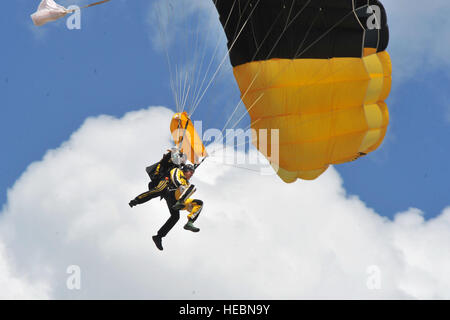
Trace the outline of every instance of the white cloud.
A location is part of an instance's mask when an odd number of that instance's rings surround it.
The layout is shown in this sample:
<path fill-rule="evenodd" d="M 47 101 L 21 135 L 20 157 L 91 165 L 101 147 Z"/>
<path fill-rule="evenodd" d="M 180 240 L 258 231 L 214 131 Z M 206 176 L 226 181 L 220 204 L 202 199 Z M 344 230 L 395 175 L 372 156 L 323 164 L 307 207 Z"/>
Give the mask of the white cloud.
<path fill-rule="evenodd" d="M 450 43 L 446 40 L 450 38 L 450 22 L 448 18 L 450 14 L 450 2 L 446 0 L 435 0 L 426 2 L 418 0 L 384 0 L 383 3 L 387 9 L 391 36 L 389 48 L 393 61 L 394 77 L 403 80 L 408 80 L 417 76 L 423 77 L 423 75 L 429 72 L 444 69 L 448 75 L 450 65 L 448 57 L 450 56 Z"/>
<path fill-rule="evenodd" d="M 3 248 L 0 257 L 0 283 L 12 284 L 0 287 L 0 297 L 14 298 L 18 296 L 62 298 L 148 298 L 152 299 L 241 298 L 257 299 L 340 298 L 450 298 L 450 244 L 450 208 L 434 219 L 427 222 L 416 208 L 396 216 L 394 222 L 381 217 L 355 196 L 346 194 L 338 173 L 332 168 L 317 181 L 285 185 L 275 176 L 265 176 L 208 161 L 199 170 L 193 181 L 199 188 L 195 196 L 205 201 L 205 208 L 197 223 L 202 230 L 198 235 L 182 230 L 185 215 L 164 241 L 165 251 L 157 252 L 151 238 L 168 217 L 166 203 L 156 200 L 131 210 L 127 202 L 146 188 L 145 166 L 158 160 L 170 142 L 169 123 L 171 112 L 163 107 L 127 113 L 121 120 L 105 116 L 88 119 L 80 129 L 58 149 L 49 151 L 41 161 L 32 164 L 9 191 L 7 202 L 0 215 L 0 242 Z M 81 290 L 68 290 L 66 286 L 68 265 L 78 265 L 81 269 Z M 366 284 L 369 278 L 368 267 L 376 265 L 381 273 L 381 290 L 369 290 Z M 215 172 L 214 179 L 208 179 L 211 171 Z"/>
<path fill-rule="evenodd" d="M 45 283 L 33 283 L 26 279 L 26 274 L 20 278 L 13 274 L 11 268 L 12 264 L 9 260 L 4 247 L 0 242 L 0 299 L 48 299 L 48 288 Z"/>

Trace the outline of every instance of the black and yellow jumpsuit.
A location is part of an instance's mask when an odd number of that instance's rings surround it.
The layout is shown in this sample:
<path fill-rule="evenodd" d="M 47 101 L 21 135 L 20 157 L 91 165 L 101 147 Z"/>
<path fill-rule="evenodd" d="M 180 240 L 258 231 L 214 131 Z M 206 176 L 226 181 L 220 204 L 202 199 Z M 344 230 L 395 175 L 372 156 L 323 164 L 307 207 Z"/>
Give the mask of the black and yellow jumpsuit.
<path fill-rule="evenodd" d="M 170 217 L 167 221 L 161 228 L 158 232 L 158 236 L 165 237 L 169 231 L 173 228 L 178 221 L 180 217 L 180 211 L 173 208 L 184 191 L 184 190 L 190 186 L 189 182 L 184 175 L 183 171 L 179 168 L 175 168 L 170 171 L 169 184 L 168 188 L 164 196 L 170 213 Z M 196 199 L 188 199 L 184 201 L 184 207 L 180 210 L 187 210 L 189 213 L 187 217 L 193 222 L 197 219 L 203 207 L 203 201 Z"/>
<path fill-rule="evenodd" d="M 133 206 L 137 205 L 142 204 L 151 200 L 158 197 L 164 197 L 165 192 L 169 184 L 169 175 L 171 170 L 177 166 L 171 162 L 171 153 L 169 152 L 163 156 L 161 161 L 151 166 L 146 168 L 146 170 L 151 180 L 148 186 L 149 191 L 147 191 L 139 195 L 129 203 L 133 205 Z"/>

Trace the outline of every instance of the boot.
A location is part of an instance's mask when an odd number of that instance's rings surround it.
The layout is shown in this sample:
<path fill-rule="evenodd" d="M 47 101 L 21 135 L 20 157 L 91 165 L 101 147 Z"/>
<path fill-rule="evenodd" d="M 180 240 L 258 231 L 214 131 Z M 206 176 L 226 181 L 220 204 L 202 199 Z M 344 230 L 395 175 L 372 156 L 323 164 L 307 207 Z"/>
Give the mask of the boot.
<path fill-rule="evenodd" d="M 163 250 L 162 241 L 162 237 L 161 237 L 157 235 L 153 236 L 152 238 L 157 248 L 162 251 Z"/>
<path fill-rule="evenodd" d="M 184 229 L 187 230 L 194 232 L 198 232 L 201 230 L 193 225 L 193 221 L 191 220 L 190 220 L 185 224 Z"/>

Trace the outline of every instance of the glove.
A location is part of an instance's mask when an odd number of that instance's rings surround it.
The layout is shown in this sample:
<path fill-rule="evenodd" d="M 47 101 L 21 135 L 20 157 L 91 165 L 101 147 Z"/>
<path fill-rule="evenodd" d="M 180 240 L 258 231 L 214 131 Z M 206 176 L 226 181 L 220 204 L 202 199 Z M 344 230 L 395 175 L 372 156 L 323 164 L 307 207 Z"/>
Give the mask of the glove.
<path fill-rule="evenodd" d="M 134 199 L 130 201 L 129 204 L 129 205 L 131 208 L 138 205 L 137 201 L 135 200 L 137 199 Z"/>

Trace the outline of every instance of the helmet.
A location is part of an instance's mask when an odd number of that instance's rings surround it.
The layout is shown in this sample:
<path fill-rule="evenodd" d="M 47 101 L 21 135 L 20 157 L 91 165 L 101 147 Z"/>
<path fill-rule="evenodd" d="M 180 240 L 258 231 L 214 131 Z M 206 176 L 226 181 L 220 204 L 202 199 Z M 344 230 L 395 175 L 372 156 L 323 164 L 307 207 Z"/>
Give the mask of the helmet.
<path fill-rule="evenodd" d="M 173 163 L 178 166 L 184 165 L 187 159 L 186 155 L 182 153 L 179 149 L 175 148 L 172 148 L 171 151 L 171 157 L 172 163 Z"/>
<path fill-rule="evenodd" d="M 195 167 L 191 164 L 185 164 L 182 169 L 183 173 L 184 172 L 190 171 L 195 172 Z"/>

